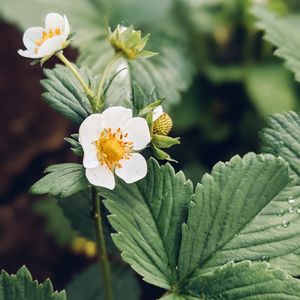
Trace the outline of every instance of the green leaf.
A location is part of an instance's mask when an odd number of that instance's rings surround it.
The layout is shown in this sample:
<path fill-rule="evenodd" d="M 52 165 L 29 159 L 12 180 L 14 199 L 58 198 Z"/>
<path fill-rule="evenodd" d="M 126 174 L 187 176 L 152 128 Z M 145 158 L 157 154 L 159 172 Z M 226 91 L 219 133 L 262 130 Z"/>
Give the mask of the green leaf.
<path fill-rule="evenodd" d="M 152 159 L 148 161 L 148 173 L 146 178 L 136 183 L 128 185 L 119 180 L 114 191 L 103 190 L 101 194 L 109 199 L 104 202 L 111 213 L 109 217 L 110 222 L 118 233 L 113 235 L 113 240 L 122 252 L 123 259 L 130 264 L 137 272 L 143 276 L 145 281 L 167 289 L 171 287 L 177 280 L 176 268 L 181 236 L 181 225 L 186 218 L 187 210 L 187 205 L 191 199 L 193 191 L 191 182 L 186 180 L 182 172 L 175 174 L 173 168 L 168 164 L 160 167 L 156 161 Z"/>
<path fill-rule="evenodd" d="M 82 236 L 89 240 L 95 240 L 95 229 L 93 219 L 91 214 L 92 212 L 92 204 L 91 193 L 90 189 L 88 189 L 72 195 L 72 196 L 64 198 L 57 197 L 58 205 L 63 209 L 63 213 L 71 223 L 73 229 L 77 232 Z M 117 254 L 118 252 L 113 242 L 110 235 L 111 229 L 107 221 L 106 217 L 104 217 L 104 230 L 106 241 L 107 246 L 110 253 Z M 106 215 L 105 212 L 102 214 Z"/>
<path fill-rule="evenodd" d="M 73 153 L 78 156 L 83 156 L 83 150 L 81 145 L 78 140 L 79 136 L 79 134 L 72 134 L 70 138 L 65 138 L 65 142 L 66 141 L 73 147 L 69 148 L 73 151 Z"/>
<path fill-rule="evenodd" d="M 182 173 L 176 174 L 169 164 L 159 167 L 153 159 L 149 161 L 149 170 L 146 178 L 134 184 L 129 185 L 119 181 L 114 191 L 105 190 L 101 193 L 108 199 L 105 204 L 111 213 L 109 219 L 117 234 L 113 235 L 113 240 L 122 252 L 122 256 L 146 281 L 167 289 L 182 291 L 185 285 L 199 275 L 215 270 L 230 260 L 269 260 L 271 265 L 286 268 L 288 272 L 296 274 L 299 263 L 298 252 L 300 245 L 299 219 L 297 211 L 300 200 L 300 186 L 295 186 L 289 174 L 288 164 L 283 160 L 268 154 L 260 155 L 250 153 L 242 157 L 236 156 L 228 162 L 216 164 L 211 173 L 203 176 L 201 183 L 197 185 L 194 196 L 190 182 L 186 182 Z M 293 215 L 291 213 L 288 199 L 293 196 Z M 277 215 L 282 208 L 285 215 Z M 165 228 L 174 232 L 168 232 Z"/>
<path fill-rule="evenodd" d="M 87 180 L 85 175 L 85 171 L 84 167 L 80 164 L 72 163 L 64 163 L 62 164 L 52 165 L 45 170 L 46 175 L 31 187 L 30 192 L 34 194 L 49 194 L 54 196 L 67 197 L 80 191 L 88 188 L 89 184 Z"/>
<path fill-rule="evenodd" d="M 289 15 L 282 17 L 270 12 L 266 8 L 261 5 L 255 5 L 252 10 L 252 13 L 258 18 L 258 22 L 257 26 L 262 29 L 266 32 L 265 39 L 274 45 L 278 48 L 274 54 L 281 58 L 285 60 L 287 68 L 294 72 L 296 80 L 300 82 L 300 55 L 299 51 L 295 50 L 300 48 L 300 37 L 297 30 L 294 29 L 300 27 L 300 15 Z"/>
<path fill-rule="evenodd" d="M 245 79 L 246 87 L 251 98 L 258 111 L 264 116 L 267 116 L 274 113 L 280 113 L 285 111 L 294 109 L 297 102 L 293 87 L 293 83 L 292 79 L 287 71 L 279 65 L 275 64 L 265 64 L 263 65 L 257 65 L 249 68 L 245 74 Z"/>
<path fill-rule="evenodd" d="M 42 216 L 46 219 L 46 229 L 55 239 L 59 245 L 64 246 L 69 246 L 76 235 L 70 224 L 69 220 L 64 216 L 62 208 L 58 205 L 56 199 L 52 198 L 46 198 L 48 199 L 43 199 L 39 201 L 35 202 L 34 207 L 35 212 Z"/>
<path fill-rule="evenodd" d="M 288 165 L 280 158 L 276 158 L 271 155 L 257 155 L 250 153 L 241 158 L 238 156 L 233 157 L 230 162 L 224 163 L 220 162 L 213 167 L 211 174 L 205 174 L 202 179 L 201 184 L 197 184 L 194 201 L 190 203 L 188 221 L 183 225 L 182 232 L 182 238 L 180 252 L 178 262 L 178 267 L 181 281 L 191 276 L 196 268 L 204 268 L 214 261 L 214 257 L 234 239 L 243 229 L 247 230 L 247 226 L 258 213 L 277 195 L 290 183 L 290 179 L 288 175 Z M 283 245 L 285 241 L 282 234 L 281 239 Z M 265 248 L 270 247 L 271 241 L 270 244 L 265 244 Z M 265 253 L 261 253 L 258 259 Z"/>
<path fill-rule="evenodd" d="M 158 107 L 160 101 L 162 102 L 162 100 L 159 100 L 155 99 L 152 95 L 145 95 L 142 89 L 138 84 L 134 83 L 133 82 L 132 89 L 132 97 L 133 115 L 137 116 L 146 115 L 150 112 L 152 112 L 155 107 L 151 107 L 157 104 Z"/>
<path fill-rule="evenodd" d="M 79 124 L 92 113 L 91 105 L 79 82 L 67 67 L 58 64 L 53 70 L 45 69 L 44 72 L 46 76 L 46 79 L 41 80 L 41 84 L 45 90 L 42 96 L 45 101 L 55 110 L 59 112 L 72 121 Z M 96 83 L 97 80 L 87 68 L 81 67 L 79 72 L 85 82 L 94 90 Z"/>
<path fill-rule="evenodd" d="M 60 292 L 54 292 L 53 287 L 51 282 L 48 278 L 44 283 L 40 284 L 36 281 L 33 281 L 30 273 L 24 265 L 22 268 L 20 268 L 16 275 L 10 275 L 4 271 L 1 272 L 0 277 L 0 299 L 3 300 L 52 300 L 66 300 L 66 295 L 64 291 Z"/>
<path fill-rule="evenodd" d="M 94 264 L 82 273 L 77 275 L 71 283 L 67 286 L 66 291 L 68 298 L 74 300 L 105 300 L 104 289 L 104 284 L 102 276 L 101 267 L 99 264 Z M 140 288 L 134 273 L 126 266 L 122 266 L 112 265 L 112 281 L 113 287 L 114 299 L 133 300 L 139 300 Z"/>
<path fill-rule="evenodd" d="M 295 182 L 292 182 L 291 185 L 282 190 L 278 195 L 274 197 L 270 203 L 255 216 L 246 226 L 225 245 L 221 248 L 202 266 L 201 271 L 203 273 L 210 271 L 222 265 L 231 260 L 237 262 L 245 260 L 260 261 L 268 261 L 272 267 L 277 267 L 282 268 L 287 271 L 290 275 L 297 276 L 300 274 L 300 255 L 299 251 L 300 245 L 300 186 L 294 186 Z"/>
<path fill-rule="evenodd" d="M 264 262 L 256 263 L 252 263 L 249 261 L 245 261 L 237 264 L 231 262 L 213 272 L 202 275 L 199 275 L 189 282 L 188 286 L 186 288 L 186 292 L 206 300 L 222 299 L 259 300 L 293 300 L 300 299 L 300 287 L 299 280 L 295 279 L 282 270 L 269 268 L 268 264 Z"/>
<path fill-rule="evenodd" d="M 299 177 L 300 177 L 300 141 L 299 137 L 300 131 L 300 116 L 296 113 L 291 111 L 286 113 L 282 115 L 277 114 L 271 117 L 268 122 L 268 127 L 262 131 L 261 135 L 264 143 L 264 151 L 277 155 L 282 156 L 289 164 L 291 171 Z"/>

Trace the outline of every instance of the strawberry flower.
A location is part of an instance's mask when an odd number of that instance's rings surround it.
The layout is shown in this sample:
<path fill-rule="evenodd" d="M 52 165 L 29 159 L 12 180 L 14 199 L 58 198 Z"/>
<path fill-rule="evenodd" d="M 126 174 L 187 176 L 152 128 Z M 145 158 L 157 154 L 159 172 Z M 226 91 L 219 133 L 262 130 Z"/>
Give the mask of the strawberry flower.
<path fill-rule="evenodd" d="M 34 27 L 28 28 L 25 32 L 23 36 L 23 42 L 27 50 L 18 50 L 19 54 L 24 57 L 36 59 L 40 58 L 49 57 L 56 53 L 56 52 L 65 48 L 68 44 L 67 39 L 70 33 L 70 28 L 68 20 L 66 16 L 62 16 L 56 13 L 48 13 L 45 19 L 45 28 L 41 27 Z"/>
<path fill-rule="evenodd" d="M 150 134 L 148 125 L 145 119 L 138 117 L 132 117 L 132 110 L 117 106 L 108 108 L 100 114 L 93 114 L 84 120 L 79 129 L 79 141 L 82 146 L 84 153 L 83 164 L 86 169 L 86 175 L 88 180 L 92 185 L 104 187 L 110 189 L 114 189 L 115 185 L 114 173 L 127 183 L 132 183 L 141 179 L 147 174 L 147 164 L 145 158 L 140 154 L 136 152 L 146 147 L 150 142 Z"/>

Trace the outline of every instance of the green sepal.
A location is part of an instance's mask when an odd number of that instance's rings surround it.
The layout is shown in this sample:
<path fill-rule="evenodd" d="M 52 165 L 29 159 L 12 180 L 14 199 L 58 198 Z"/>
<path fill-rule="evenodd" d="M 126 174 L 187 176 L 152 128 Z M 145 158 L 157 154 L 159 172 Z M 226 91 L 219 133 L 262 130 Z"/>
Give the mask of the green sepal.
<path fill-rule="evenodd" d="M 149 58 L 154 56 L 158 54 L 158 52 L 149 51 L 143 50 L 142 52 L 137 55 L 137 58 L 141 57 L 144 58 Z"/>
<path fill-rule="evenodd" d="M 150 113 L 151 112 L 160 105 L 162 104 L 162 102 L 166 99 L 162 98 L 160 99 L 159 99 L 151 103 L 144 108 L 139 112 L 139 116 L 144 116 Z"/>
<path fill-rule="evenodd" d="M 153 134 L 152 138 L 152 142 L 157 148 L 161 148 L 165 149 L 166 148 L 170 148 L 171 146 L 180 144 L 180 142 L 179 137 L 175 138 L 168 136 L 163 135 Z"/>
<path fill-rule="evenodd" d="M 160 160 L 166 160 L 171 162 L 175 162 L 178 163 L 178 162 L 170 157 L 169 154 L 168 154 L 164 151 L 158 148 L 153 144 L 151 144 L 151 149 L 152 147 L 154 157 Z"/>
<path fill-rule="evenodd" d="M 40 63 L 40 59 L 33 59 L 31 63 L 29 64 L 32 66 L 33 66 Z"/>
<path fill-rule="evenodd" d="M 126 28 L 123 26 L 118 25 L 116 29 L 112 32 L 109 28 L 109 35 L 108 39 L 111 45 L 114 49 L 116 53 L 121 53 L 124 58 L 128 60 L 134 60 L 140 57 L 144 57 L 144 58 L 153 56 L 157 54 L 157 53 L 150 51 L 143 50 L 149 40 L 150 34 L 146 35 L 142 38 L 140 29 L 139 31 L 134 30 L 132 25 Z"/>
<path fill-rule="evenodd" d="M 68 41 L 72 39 L 76 34 L 76 32 L 72 32 L 68 35 L 67 39 Z"/>
<path fill-rule="evenodd" d="M 43 67 L 44 63 L 45 63 L 55 54 L 51 54 L 51 55 L 46 56 L 40 59 L 40 66 Z"/>

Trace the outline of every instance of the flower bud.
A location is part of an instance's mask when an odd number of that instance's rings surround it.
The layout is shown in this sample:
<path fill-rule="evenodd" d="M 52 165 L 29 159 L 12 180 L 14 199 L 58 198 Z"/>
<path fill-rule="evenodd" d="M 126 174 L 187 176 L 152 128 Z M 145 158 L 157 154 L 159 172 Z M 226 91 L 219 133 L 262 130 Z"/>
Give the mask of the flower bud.
<path fill-rule="evenodd" d="M 116 52 L 121 52 L 128 59 L 133 60 L 139 57 L 150 57 L 156 55 L 156 53 L 149 51 L 143 50 L 149 38 L 149 34 L 141 38 L 141 31 L 134 30 L 132 26 L 128 27 L 118 25 L 116 29 L 112 33 L 110 30 L 109 41 Z"/>

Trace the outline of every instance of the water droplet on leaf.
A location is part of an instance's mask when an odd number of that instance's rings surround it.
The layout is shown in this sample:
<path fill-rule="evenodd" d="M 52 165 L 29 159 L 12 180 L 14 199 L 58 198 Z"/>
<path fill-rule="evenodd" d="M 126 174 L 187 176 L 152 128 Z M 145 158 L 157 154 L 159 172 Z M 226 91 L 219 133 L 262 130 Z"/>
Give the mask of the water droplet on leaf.
<path fill-rule="evenodd" d="M 289 204 L 291 204 L 295 203 L 294 197 L 290 196 L 289 196 L 287 201 L 288 201 Z"/>
<path fill-rule="evenodd" d="M 282 225 L 284 227 L 288 227 L 290 222 L 287 220 L 283 220 Z"/>
<path fill-rule="evenodd" d="M 294 208 L 292 206 L 288 208 L 288 211 L 289 213 L 293 213 L 294 212 Z"/>
<path fill-rule="evenodd" d="M 269 257 L 265 255 L 264 254 L 261 258 L 261 261 L 269 261 Z"/>
<path fill-rule="evenodd" d="M 284 210 L 282 209 L 276 212 L 277 216 L 283 216 L 284 214 Z"/>

